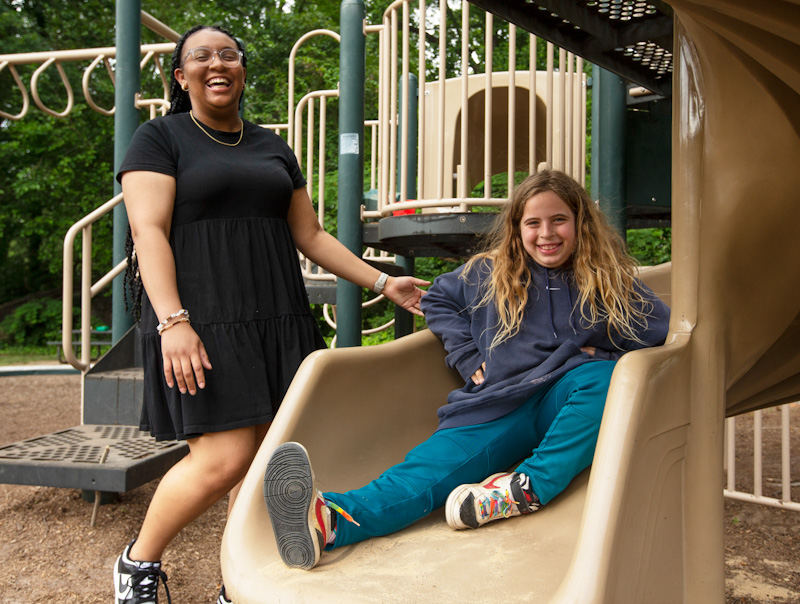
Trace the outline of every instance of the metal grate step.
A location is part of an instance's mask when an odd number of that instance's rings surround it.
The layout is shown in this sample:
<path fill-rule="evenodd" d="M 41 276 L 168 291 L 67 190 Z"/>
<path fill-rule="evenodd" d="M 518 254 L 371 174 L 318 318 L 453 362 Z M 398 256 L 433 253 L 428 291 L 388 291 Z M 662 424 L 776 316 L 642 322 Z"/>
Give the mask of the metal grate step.
<path fill-rule="evenodd" d="M 0 447 L 0 483 L 59 487 L 114 492 L 126 492 L 162 475 L 188 452 L 188 447 L 184 441 L 157 441 L 134 426 L 88 424 L 21 441 Z"/>

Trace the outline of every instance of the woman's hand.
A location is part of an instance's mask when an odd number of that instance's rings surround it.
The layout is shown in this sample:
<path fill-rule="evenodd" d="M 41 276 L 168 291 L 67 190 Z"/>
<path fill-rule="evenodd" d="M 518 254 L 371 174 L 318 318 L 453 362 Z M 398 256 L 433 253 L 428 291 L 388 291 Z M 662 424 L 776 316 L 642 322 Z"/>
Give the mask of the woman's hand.
<path fill-rule="evenodd" d="M 595 356 L 596 351 L 596 347 L 581 347 L 580 350 L 585 353 L 589 354 L 591 356 Z"/>
<path fill-rule="evenodd" d="M 430 282 L 420 279 L 406 276 L 408 277 L 390 277 L 387 282 L 382 293 L 396 304 L 408 311 L 419 316 L 424 316 L 420 308 L 420 302 L 422 297 L 426 292 L 419 287 L 422 286 L 429 286 Z"/>
<path fill-rule="evenodd" d="M 475 385 L 481 385 L 485 380 L 484 374 L 486 367 L 485 362 L 483 362 L 480 368 L 470 377 Z"/>
<path fill-rule="evenodd" d="M 160 337 L 165 379 L 167 384 L 171 388 L 177 383 L 179 391 L 184 394 L 188 391 L 190 395 L 195 395 L 198 387 L 202 390 L 205 386 L 204 368 L 211 371 L 211 364 L 204 346 L 200 338 L 188 322 L 180 322 L 165 330 Z"/>

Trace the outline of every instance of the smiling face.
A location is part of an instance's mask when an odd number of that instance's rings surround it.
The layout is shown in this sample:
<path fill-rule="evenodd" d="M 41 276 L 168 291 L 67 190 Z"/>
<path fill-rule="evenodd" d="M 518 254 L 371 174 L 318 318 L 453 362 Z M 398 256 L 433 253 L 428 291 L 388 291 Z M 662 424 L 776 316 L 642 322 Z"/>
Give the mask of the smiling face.
<path fill-rule="evenodd" d="M 557 268 L 565 264 L 571 257 L 577 243 L 575 215 L 561 198 L 553 191 L 546 191 L 533 195 L 526 203 L 520 225 L 521 237 L 524 249 L 535 262 L 546 268 Z"/>
<path fill-rule="evenodd" d="M 215 117 L 220 118 L 227 113 L 234 117 L 238 112 L 239 100 L 243 91 L 246 71 L 242 63 L 232 67 L 224 63 L 219 56 L 219 52 L 225 49 L 237 49 L 236 42 L 224 33 L 209 29 L 201 29 L 185 39 L 183 50 L 182 66 L 175 70 L 175 78 L 184 88 L 187 84 L 194 114 L 201 118 Z M 202 46 L 218 53 L 213 54 L 210 62 L 200 63 L 190 51 Z"/>

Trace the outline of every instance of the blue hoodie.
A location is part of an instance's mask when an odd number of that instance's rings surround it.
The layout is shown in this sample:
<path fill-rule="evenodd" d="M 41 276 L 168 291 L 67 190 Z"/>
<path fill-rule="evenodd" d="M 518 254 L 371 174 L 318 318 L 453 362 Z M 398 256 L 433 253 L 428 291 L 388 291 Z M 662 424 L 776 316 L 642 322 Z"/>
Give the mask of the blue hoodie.
<path fill-rule="evenodd" d="M 476 308 L 491 270 L 491 261 L 478 263 L 466 278 L 461 278 L 464 267 L 437 277 L 420 303 L 429 327 L 442 340 L 447 353 L 446 364 L 458 371 L 465 381 L 465 386 L 448 394 L 448 404 L 438 409 L 439 429 L 479 424 L 494 420 L 515 410 L 537 391 L 550 385 L 569 371 L 585 363 L 600 360 L 616 360 L 627 351 L 663 344 L 668 331 L 670 309 L 646 286 L 637 279 L 636 286 L 645 299 L 652 303 L 646 327 L 637 333 L 645 344 L 608 335 L 606 321 L 586 329 L 579 309 L 573 310 L 579 295 L 570 269 L 547 269 L 529 261 L 532 281 L 520 331 L 489 352 L 489 347 L 498 327 L 498 316 L 493 303 Z M 476 386 L 470 378 L 485 361 L 484 383 Z M 595 356 L 581 351 L 581 347 L 596 347 Z"/>

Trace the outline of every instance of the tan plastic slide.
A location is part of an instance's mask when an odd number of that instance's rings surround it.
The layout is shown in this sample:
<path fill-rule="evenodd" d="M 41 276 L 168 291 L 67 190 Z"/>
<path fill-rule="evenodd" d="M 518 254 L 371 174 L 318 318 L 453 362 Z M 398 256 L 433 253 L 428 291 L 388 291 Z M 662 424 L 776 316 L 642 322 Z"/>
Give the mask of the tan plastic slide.
<path fill-rule="evenodd" d="M 668 265 L 642 274 L 658 293 L 671 294 L 672 328 L 665 346 L 624 355 L 614 372 L 593 467 L 575 479 L 566 492 L 534 515 L 491 524 L 476 531 L 451 531 L 440 510 L 401 533 L 336 550 L 310 572 L 284 568 L 276 550 L 261 493 L 265 463 L 277 445 L 293 439 L 307 446 L 321 489 L 339 491 L 360 486 L 393 463 L 436 428 L 436 409 L 460 380 L 444 368 L 442 344 L 426 331 L 380 347 L 317 352 L 304 362 L 248 475 L 224 534 L 221 558 L 225 585 L 236 604 L 275 602 L 503 602 L 626 603 L 724 602 L 722 463 L 724 416 L 800 399 L 800 4 L 796 1 L 672 1 L 675 12 L 673 126 L 673 257 L 670 286 Z"/>

